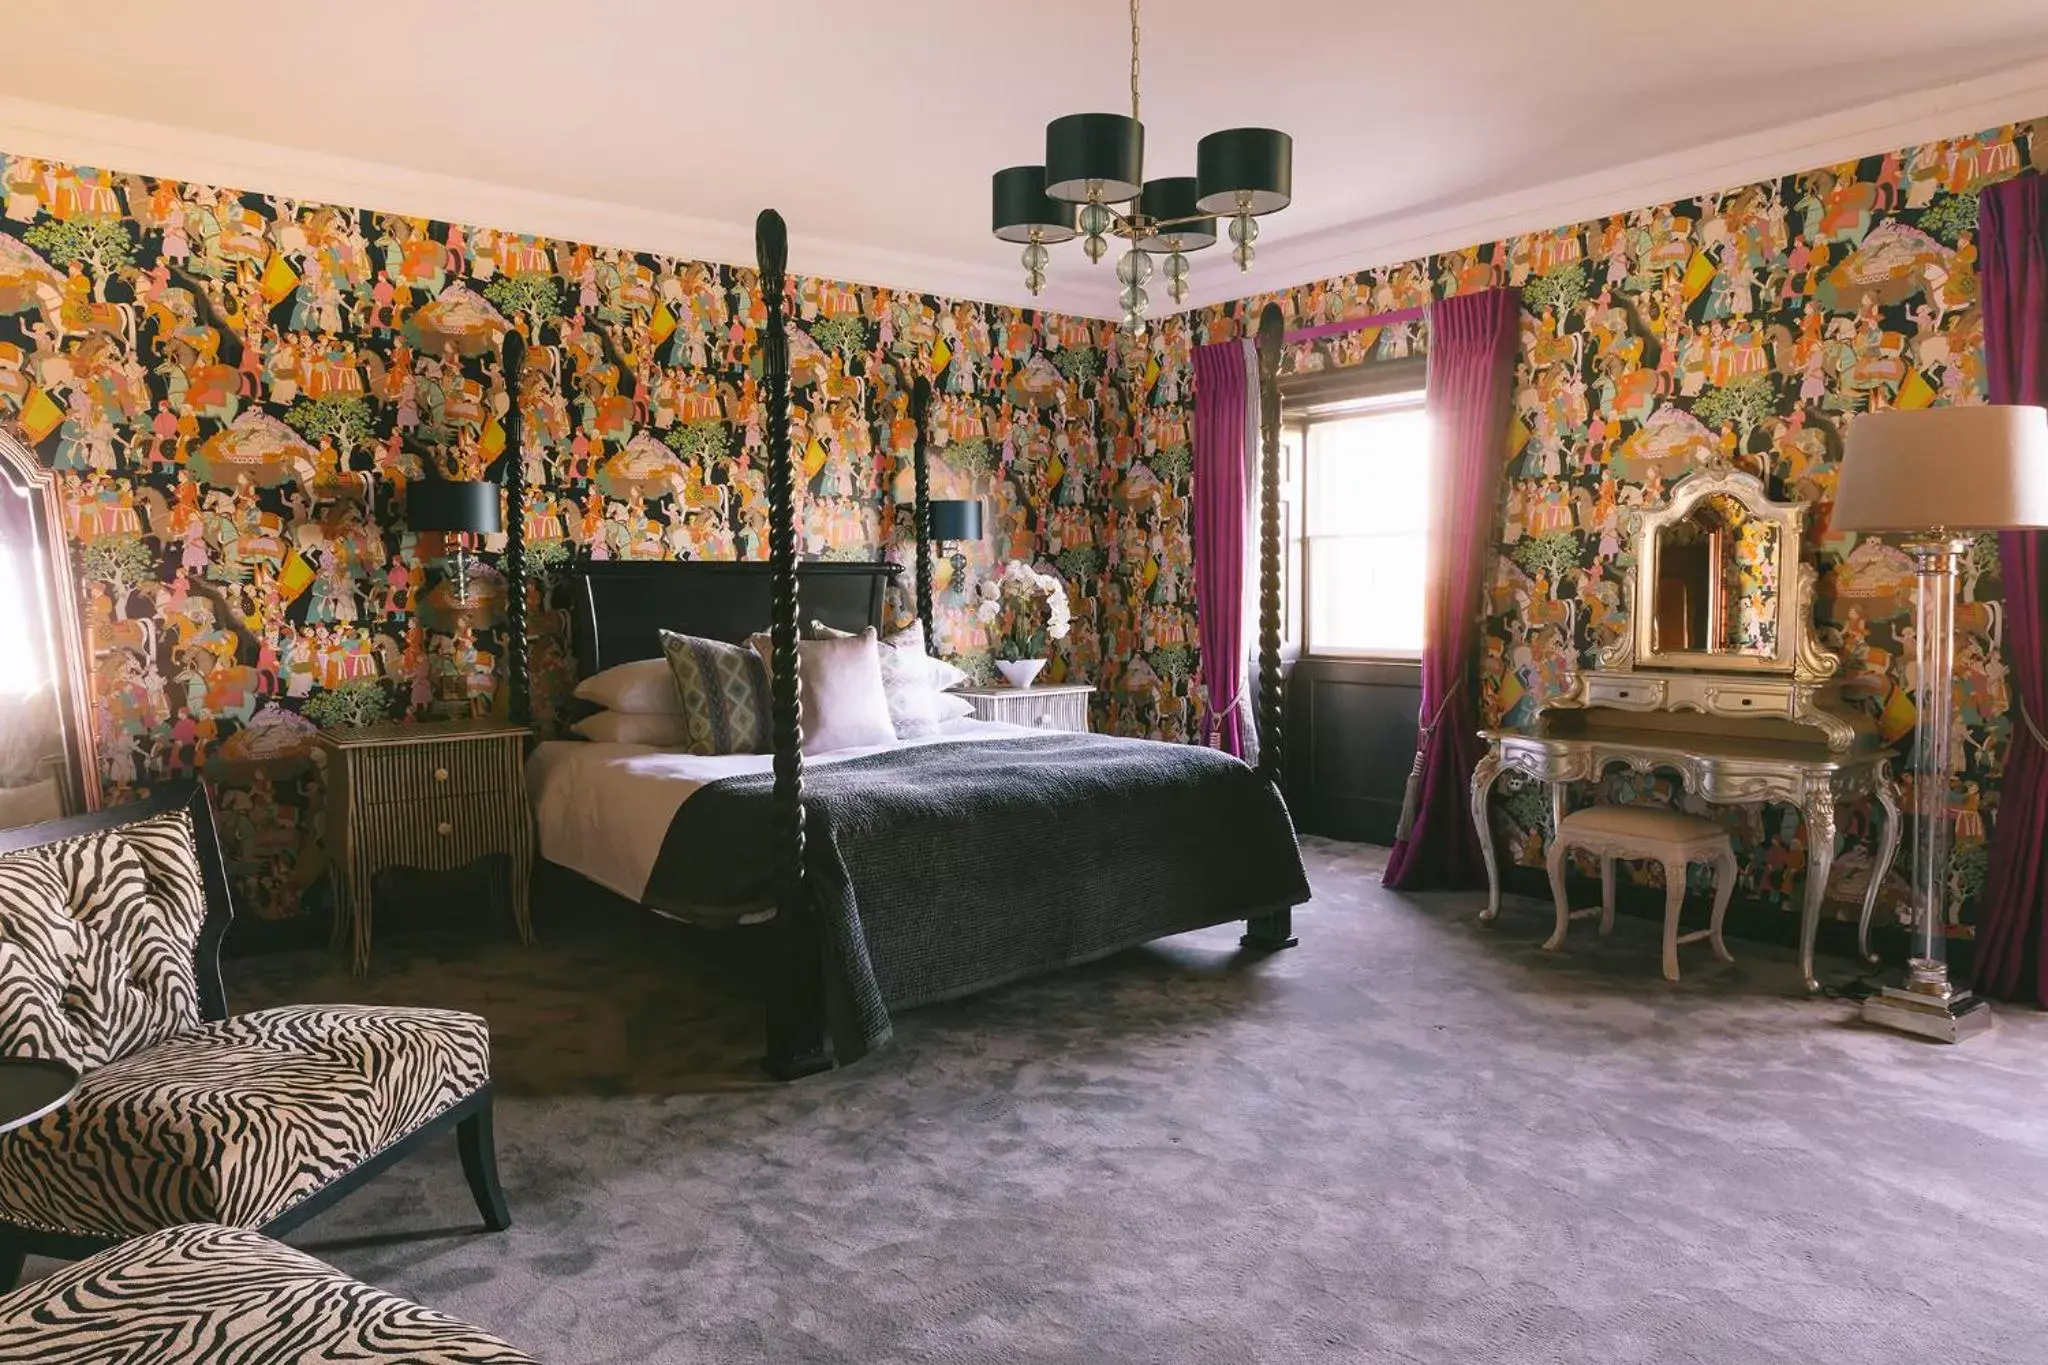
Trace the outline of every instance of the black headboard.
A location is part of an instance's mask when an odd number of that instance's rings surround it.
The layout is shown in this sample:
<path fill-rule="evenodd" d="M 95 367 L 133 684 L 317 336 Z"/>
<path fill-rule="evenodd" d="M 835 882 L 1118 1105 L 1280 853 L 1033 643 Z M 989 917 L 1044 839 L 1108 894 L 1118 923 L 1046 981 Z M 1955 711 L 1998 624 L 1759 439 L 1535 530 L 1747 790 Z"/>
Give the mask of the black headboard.
<path fill-rule="evenodd" d="M 766 561 L 610 561 L 585 564 L 567 574 L 566 582 L 579 679 L 626 662 L 660 657 L 660 629 L 738 643 L 770 626 L 770 563 Z M 805 561 L 796 566 L 802 619 L 848 630 L 882 626 L 886 588 L 902 570 L 896 563 L 831 561 Z"/>

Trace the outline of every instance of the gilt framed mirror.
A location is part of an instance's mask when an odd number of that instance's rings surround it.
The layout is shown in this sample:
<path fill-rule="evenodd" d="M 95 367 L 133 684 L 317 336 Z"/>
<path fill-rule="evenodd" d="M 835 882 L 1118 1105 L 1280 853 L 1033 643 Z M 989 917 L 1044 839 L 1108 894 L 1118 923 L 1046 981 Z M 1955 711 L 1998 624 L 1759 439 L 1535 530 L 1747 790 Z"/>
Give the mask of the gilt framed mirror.
<path fill-rule="evenodd" d="M 0 427 L 0 824 L 15 825 L 99 808 L 99 766 L 90 684 L 90 654 L 80 615 L 65 515 L 56 476 L 12 432 Z"/>
<path fill-rule="evenodd" d="M 1635 657 L 1638 666 L 1705 671 L 1791 674 L 1798 671 L 1807 575 L 1801 570 L 1805 504 L 1773 501 L 1755 476 L 1722 466 L 1694 473 L 1674 484 L 1664 505 L 1643 513 L 1637 535 Z"/>

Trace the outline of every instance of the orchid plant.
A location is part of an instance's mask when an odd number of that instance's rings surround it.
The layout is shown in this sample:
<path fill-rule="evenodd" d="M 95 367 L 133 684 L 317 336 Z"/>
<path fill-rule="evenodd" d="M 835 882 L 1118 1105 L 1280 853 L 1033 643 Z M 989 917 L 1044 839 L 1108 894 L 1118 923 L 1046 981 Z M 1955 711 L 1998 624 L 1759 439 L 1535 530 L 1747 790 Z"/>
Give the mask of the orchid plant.
<path fill-rule="evenodd" d="M 1066 638 L 1071 626 L 1071 607 L 1062 581 L 1053 574 L 1040 572 L 1021 560 L 1010 560 L 995 578 L 983 581 L 978 588 L 977 618 L 989 629 L 997 657 L 1004 660 L 1026 660 L 1046 658 L 1051 641 Z"/>

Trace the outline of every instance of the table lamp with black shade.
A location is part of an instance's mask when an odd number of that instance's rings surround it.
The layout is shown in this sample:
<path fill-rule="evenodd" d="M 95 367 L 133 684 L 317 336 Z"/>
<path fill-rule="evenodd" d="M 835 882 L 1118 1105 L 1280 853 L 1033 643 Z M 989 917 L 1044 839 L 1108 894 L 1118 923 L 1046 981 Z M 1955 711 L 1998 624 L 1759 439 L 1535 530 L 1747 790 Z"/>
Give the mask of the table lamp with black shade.
<path fill-rule="evenodd" d="M 416 532 L 430 531 L 467 535 L 489 535 L 501 531 L 500 488 L 495 482 L 452 480 L 429 476 L 412 484 L 407 493 L 407 524 Z M 456 540 L 449 560 L 456 607 L 471 606 L 470 577 L 472 556 L 465 541 Z"/>
<path fill-rule="evenodd" d="M 1947 967 L 1945 898 L 1950 844 L 1948 748 L 1953 715 L 1956 572 L 1975 532 L 2048 528 L 2048 410 L 2025 406 L 1975 405 L 1913 410 L 1892 409 L 1865 414 L 1850 422 L 1829 526 L 1835 532 L 1901 533 L 1903 547 L 1914 561 L 1918 716 L 1913 741 L 1914 797 L 1913 889 L 1919 921 L 1904 985 L 1885 987 L 1864 1002 L 1865 1022 L 1956 1043 L 1992 1026 L 1986 1002 L 1950 984 Z M 2038 838 L 2037 832 L 2015 829 L 2005 837 Z"/>

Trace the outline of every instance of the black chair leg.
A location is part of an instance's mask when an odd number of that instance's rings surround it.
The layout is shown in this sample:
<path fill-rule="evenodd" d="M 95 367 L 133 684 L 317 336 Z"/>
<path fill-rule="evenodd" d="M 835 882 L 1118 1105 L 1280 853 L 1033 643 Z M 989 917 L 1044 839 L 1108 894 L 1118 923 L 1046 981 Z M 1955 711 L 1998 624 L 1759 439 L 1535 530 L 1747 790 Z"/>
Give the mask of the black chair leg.
<path fill-rule="evenodd" d="M 487 1227 L 496 1232 L 510 1228 L 511 1220 L 497 1171 L 491 1101 L 487 1099 L 481 1106 L 459 1122 L 457 1129 L 458 1146 L 464 1171 L 479 1211 Z"/>
<path fill-rule="evenodd" d="M 27 1253 L 19 1244 L 10 1239 L 0 1238 L 0 1294 L 14 1289 L 19 1283 Z"/>

